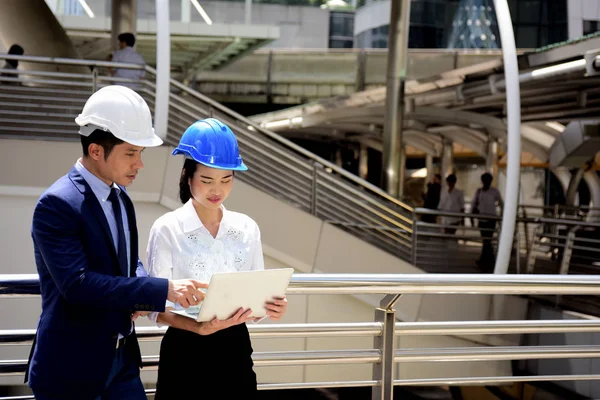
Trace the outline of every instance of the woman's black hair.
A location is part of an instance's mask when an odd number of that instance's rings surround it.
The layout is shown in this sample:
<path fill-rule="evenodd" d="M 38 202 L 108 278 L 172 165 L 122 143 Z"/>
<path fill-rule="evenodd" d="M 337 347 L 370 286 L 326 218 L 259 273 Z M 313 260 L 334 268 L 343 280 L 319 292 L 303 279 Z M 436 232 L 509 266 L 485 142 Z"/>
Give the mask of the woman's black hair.
<path fill-rule="evenodd" d="M 179 197 L 182 203 L 187 203 L 192 197 L 191 193 L 191 189 L 189 183 L 195 172 L 198 164 L 194 160 L 186 158 L 182 169 L 180 178 L 179 187 Z"/>

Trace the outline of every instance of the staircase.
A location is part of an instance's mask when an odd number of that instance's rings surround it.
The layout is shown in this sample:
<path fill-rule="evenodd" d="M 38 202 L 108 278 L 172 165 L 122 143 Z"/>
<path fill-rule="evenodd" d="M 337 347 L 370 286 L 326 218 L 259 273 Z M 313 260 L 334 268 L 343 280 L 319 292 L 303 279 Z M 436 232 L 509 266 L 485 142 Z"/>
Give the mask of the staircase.
<path fill-rule="evenodd" d="M 242 155 L 250 170 L 238 178 L 256 188 L 312 214 L 406 261 L 412 261 L 411 249 L 413 225 L 413 209 L 371 184 L 283 138 L 257 125 L 246 118 L 171 78 L 168 130 L 165 143 L 175 147 L 186 128 L 199 119 L 214 117 L 226 123 L 236 134 Z M 54 140 L 78 140 L 77 127 L 73 121 L 89 96 L 95 89 L 118 82 L 136 86 L 135 90 L 142 95 L 153 111 L 156 98 L 154 79 L 156 71 L 150 67 L 145 67 L 147 80 L 135 82 L 100 75 L 102 68 L 120 65 L 103 62 L 86 62 L 93 70 L 88 74 L 70 74 L 28 71 L 33 75 L 21 75 L 22 86 L 0 77 L 0 101 L 3 109 L 0 113 L 0 137 Z M 21 58 L 25 61 L 49 64 L 58 62 L 80 64 L 82 60 L 63 60 L 29 56 Z"/>

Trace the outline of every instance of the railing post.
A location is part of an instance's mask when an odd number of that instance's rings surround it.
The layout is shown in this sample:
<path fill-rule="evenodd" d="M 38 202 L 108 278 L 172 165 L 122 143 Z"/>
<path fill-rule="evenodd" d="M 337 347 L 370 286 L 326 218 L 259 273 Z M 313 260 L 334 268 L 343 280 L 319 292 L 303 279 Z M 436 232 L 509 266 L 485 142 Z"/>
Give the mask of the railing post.
<path fill-rule="evenodd" d="M 319 170 L 323 166 L 317 162 L 313 162 L 313 169 L 311 187 L 311 213 L 313 216 L 317 216 L 317 211 L 318 189 L 318 182 Z"/>
<path fill-rule="evenodd" d="M 515 256 L 516 272 L 517 274 L 521 274 L 520 263 L 520 233 L 518 229 L 517 229 L 515 233 L 515 244 L 514 242 L 515 250 Z"/>
<path fill-rule="evenodd" d="M 543 231 L 544 224 L 540 223 L 536 228 L 529 248 L 528 249 L 527 257 L 526 274 L 533 274 L 534 268 L 536 257 L 535 248 L 536 244 L 541 238 Z"/>
<path fill-rule="evenodd" d="M 98 67 L 94 67 L 93 71 L 92 72 L 92 93 L 94 93 L 97 91 L 98 81 Z"/>
<path fill-rule="evenodd" d="M 564 246 L 563 255 L 561 262 L 560 273 L 562 275 L 567 275 L 569 272 L 570 263 L 574 242 L 576 235 L 577 230 L 579 230 L 579 226 L 574 226 L 569 229 L 566 238 Z"/>
<path fill-rule="evenodd" d="M 380 303 L 380 307 L 375 310 L 375 321 L 382 323 L 383 327 L 381 336 L 376 336 L 374 340 L 374 348 L 379 350 L 381 355 L 381 361 L 373 366 L 373 379 L 378 381 L 378 385 L 373 387 L 372 396 L 372 400 L 393 400 L 393 395 L 395 339 L 395 311 L 393 307 L 401 295 L 397 294 L 395 295 L 388 295 L 383 298 Z"/>
<path fill-rule="evenodd" d="M 411 260 L 412 264 L 416 266 L 417 264 L 417 260 L 418 250 L 417 245 L 418 247 L 418 222 L 417 218 L 418 218 L 416 211 L 413 211 L 412 216 L 412 229 L 413 227 L 412 237 Z"/>

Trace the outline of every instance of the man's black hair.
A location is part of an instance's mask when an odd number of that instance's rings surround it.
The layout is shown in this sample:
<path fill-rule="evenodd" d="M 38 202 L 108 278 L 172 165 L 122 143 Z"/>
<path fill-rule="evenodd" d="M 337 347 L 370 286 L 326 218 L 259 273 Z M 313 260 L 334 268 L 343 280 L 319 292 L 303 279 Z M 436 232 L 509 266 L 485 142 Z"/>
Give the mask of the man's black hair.
<path fill-rule="evenodd" d="M 83 152 L 83 156 L 89 156 L 89 145 L 93 143 L 101 146 L 104 150 L 104 157 L 106 162 L 108 157 L 116 145 L 124 143 L 124 141 L 115 137 L 111 132 L 99 129 L 95 129 L 89 136 L 80 135 Z"/>
<path fill-rule="evenodd" d="M 481 180 L 484 185 L 490 185 L 493 180 L 493 176 L 489 173 L 487 172 L 481 175 Z"/>
<path fill-rule="evenodd" d="M 15 55 L 22 55 L 24 54 L 24 50 L 21 46 L 17 44 L 13 44 L 8 51 L 8 54 Z"/>
<path fill-rule="evenodd" d="M 135 36 L 131 33 L 122 33 L 118 36 L 118 40 L 121 42 L 125 42 L 127 46 L 132 47 L 134 46 L 136 41 Z"/>
<path fill-rule="evenodd" d="M 457 182 L 457 178 L 455 174 L 451 174 L 446 178 L 446 182 L 449 183 L 455 183 Z"/>

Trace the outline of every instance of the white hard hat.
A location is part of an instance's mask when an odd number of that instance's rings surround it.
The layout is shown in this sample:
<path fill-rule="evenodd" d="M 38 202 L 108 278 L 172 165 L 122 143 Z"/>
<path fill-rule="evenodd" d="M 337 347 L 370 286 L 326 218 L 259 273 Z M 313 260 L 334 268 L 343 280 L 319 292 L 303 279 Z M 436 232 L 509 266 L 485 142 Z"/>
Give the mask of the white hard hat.
<path fill-rule="evenodd" d="M 89 136 L 94 130 L 99 129 L 111 132 L 115 137 L 133 145 L 144 147 L 152 147 L 159 146 L 164 142 L 154 132 L 151 113 L 147 104 L 141 96 L 133 90 L 123 86 L 111 85 L 102 88 L 90 96 L 86 102 L 82 111 L 74 121 L 80 126 L 79 133 L 84 136 Z"/>

